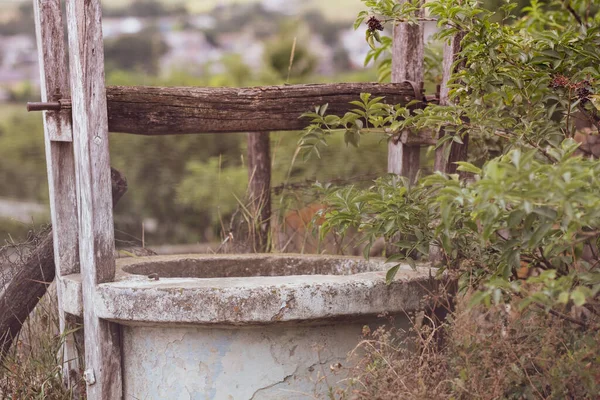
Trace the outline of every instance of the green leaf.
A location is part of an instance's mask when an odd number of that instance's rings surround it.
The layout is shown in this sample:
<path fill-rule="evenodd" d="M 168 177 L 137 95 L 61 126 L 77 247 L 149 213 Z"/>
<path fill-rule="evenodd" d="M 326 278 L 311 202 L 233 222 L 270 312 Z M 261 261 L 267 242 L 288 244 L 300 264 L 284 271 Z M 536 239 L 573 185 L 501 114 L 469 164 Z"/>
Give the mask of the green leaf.
<path fill-rule="evenodd" d="M 590 95 L 588 97 L 591 102 L 598 112 L 599 110 L 600 112 L 600 95 Z"/>
<path fill-rule="evenodd" d="M 490 293 L 487 291 L 478 291 L 474 293 L 469 302 L 468 305 L 469 308 L 480 305 L 483 303 L 489 303 L 490 299 Z"/>
<path fill-rule="evenodd" d="M 510 213 L 507 220 L 507 227 L 509 228 L 513 228 L 520 224 L 525 213 L 523 210 L 515 210 Z"/>
<path fill-rule="evenodd" d="M 514 166 L 518 168 L 521 156 L 521 153 L 519 149 L 515 149 L 511 154 L 511 159 Z"/>
<path fill-rule="evenodd" d="M 360 136 L 356 130 L 346 130 L 344 134 L 344 140 L 346 145 L 350 144 L 357 148 L 358 148 L 359 144 Z"/>
<path fill-rule="evenodd" d="M 326 111 L 328 108 L 328 103 L 325 104 L 319 107 L 319 112 L 320 116 L 324 116 Z"/>
<path fill-rule="evenodd" d="M 457 169 L 458 171 L 462 171 L 472 173 L 477 175 L 481 175 L 483 171 L 479 168 L 470 163 L 462 161 L 457 161 L 459 162 L 455 162 L 455 164 L 459 165 Z"/>
<path fill-rule="evenodd" d="M 569 300 L 569 293 L 567 292 L 561 292 L 558 297 L 557 302 L 563 304 L 567 304 Z"/>
<path fill-rule="evenodd" d="M 397 264 L 389 269 L 386 274 L 386 284 L 391 284 L 391 283 L 396 275 L 401 265 L 402 264 Z"/>
<path fill-rule="evenodd" d="M 535 231 L 530 238 L 528 243 L 530 247 L 535 248 L 537 247 L 548 232 L 552 227 L 553 226 L 553 222 L 548 222 L 541 224 Z"/>
<path fill-rule="evenodd" d="M 585 304 L 586 302 L 586 297 L 582 290 L 578 287 L 572 292 L 571 293 L 570 297 L 573 301 L 576 306 L 581 306 Z"/>

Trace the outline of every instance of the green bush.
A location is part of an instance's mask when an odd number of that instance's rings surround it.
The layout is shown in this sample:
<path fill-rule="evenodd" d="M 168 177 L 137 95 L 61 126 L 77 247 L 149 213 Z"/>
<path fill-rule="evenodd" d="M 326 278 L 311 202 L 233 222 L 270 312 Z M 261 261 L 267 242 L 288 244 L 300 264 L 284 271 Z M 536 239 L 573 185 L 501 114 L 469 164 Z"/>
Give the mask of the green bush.
<path fill-rule="evenodd" d="M 413 186 L 397 178 L 380 179 L 368 190 L 350 188 L 329 190 L 328 201 L 330 205 L 323 231 L 355 226 L 363 232 L 369 244 L 381 235 L 403 251 L 390 259 L 414 262 L 414 257 L 428 257 L 430 248 L 441 248 L 443 269 L 459 271 L 462 290 L 480 289 L 472 302 L 490 304 L 520 299 L 519 307 L 535 306 L 561 315 L 583 307 L 590 312 L 599 312 L 600 273 L 598 255 L 600 220 L 598 193 L 600 174 L 600 161 L 576 155 L 574 113 L 578 113 L 590 120 L 596 132 L 600 127 L 598 84 L 600 80 L 600 14 L 583 1 L 573 1 L 568 8 L 561 2 L 532 2 L 520 19 L 512 15 L 513 4 L 507 3 L 494 12 L 481 8 L 477 1 L 439 0 L 424 5 L 443 27 L 437 37 L 446 41 L 452 34 L 463 37 L 457 63 L 459 67 L 450 80 L 451 102 L 445 106 L 431 104 L 412 112 L 405 106 L 389 106 L 365 93 L 353 104 L 358 107 L 342 117 L 326 115 L 326 105 L 304 115 L 313 122 L 305 131 L 300 143 L 308 155 L 318 154 L 332 131 L 343 130 L 348 143 L 356 144 L 365 132 L 385 132 L 392 137 L 405 130 L 445 131 L 446 135 L 437 142 L 447 156 L 453 143 L 461 144 L 466 134 L 470 136 L 470 162 L 461 162 L 458 169 L 468 180 L 459 180 L 459 176 L 436 174 L 422 179 Z M 414 20 L 415 4 L 364 0 L 371 13 L 378 13 L 391 20 Z M 378 48 L 376 31 L 367 30 L 367 38 L 375 50 L 389 50 L 384 39 Z M 492 152 L 485 144 L 491 140 L 502 141 Z M 369 11 L 359 14 L 356 27 L 369 16 Z M 391 279 L 396 272 L 394 267 L 387 276 Z M 584 317 L 578 324 L 589 326 Z"/>
<path fill-rule="evenodd" d="M 458 163 L 458 174 L 446 175 L 439 173 L 423 177 L 413 184 L 396 176 L 380 178 L 369 188 L 348 187 L 323 189 L 327 205 L 320 234 L 333 230 L 344 233 L 350 226 L 361 231 L 367 247 L 382 235 L 388 243 L 389 261 L 415 263 L 416 259 L 428 259 L 432 248 L 441 255 L 439 270 L 458 280 L 459 296 L 444 292 L 435 294 L 439 299 L 448 294 L 456 301 L 445 306 L 453 311 L 445 321 L 413 326 L 413 335 L 401 342 L 395 333 L 383 330 L 367 335 L 361 345 L 366 354 L 350 382 L 350 388 L 331 391 L 337 398 L 368 399 L 448 399 L 597 398 L 600 388 L 600 363 L 597 355 L 600 307 L 600 162 L 588 144 L 581 146 L 572 138 L 595 143 L 600 129 L 600 13 L 597 5 L 584 1 L 532 1 L 517 18 L 512 12 L 516 4 L 508 2 L 491 12 L 476 1 L 436 0 L 424 5 L 442 28 L 437 38 L 463 37 L 451 82 L 449 105 L 428 105 L 413 112 L 406 106 L 389 106 L 365 93 L 353 103 L 357 108 L 341 117 L 326 114 L 326 105 L 304 115 L 312 120 L 299 141 L 307 156 L 320 155 L 332 132 L 343 131 L 347 142 L 356 146 L 366 133 L 376 131 L 395 137 L 400 132 L 426 130 L 446 133 L 435 147 L 444 149 L 444 157 L 469 134 L 469 160 Z M 370 9 L 359 14 L 355 28 L 372 17 L 385 21 L 415 21 L 414 12 L 422 6 L 417 2 L 398 3 L 392 0 L 362 0 Z M 390 38 L 380 37 L 377 29 L 367 29 L 367 39 L 372 48 L 367 59 L 379 61 L 380 78 L 389 74 Z M 591 126 L 585 133 L 578 131 L 575 116 L 586 118 Z M 388 280 L 393 278 L 398 266 L 389 269 Z"/>

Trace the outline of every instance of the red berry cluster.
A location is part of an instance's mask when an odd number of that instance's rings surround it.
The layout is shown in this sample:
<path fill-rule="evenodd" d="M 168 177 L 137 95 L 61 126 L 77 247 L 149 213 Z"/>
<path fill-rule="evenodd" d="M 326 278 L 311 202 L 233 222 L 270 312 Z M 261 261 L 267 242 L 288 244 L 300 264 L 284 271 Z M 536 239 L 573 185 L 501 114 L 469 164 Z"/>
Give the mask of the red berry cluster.
<path fill-rule="evenodd" d="M 371 16 L 369 20 L 367 21 L 368 29 L 368 30 L 372 31 L 372 32 L 376 30 L 383 31 L 384 28 L 380 21 L 375 16 Z"/>
<path fill-rule="evenodd" d="M 574 90 L 577 96 L 583 104 L 589 100 L 589 96 L 594 93 L 590 89 L 592 83 L 588 80 L 584 80 L 577 82 L 573 82 L 567 77 L 559 74 L 555 75 L 549 85 L 550 88 L 565 88 L 570 90 Z"/>
<path fill-rule="evenodd" d="M 566 76 L 558 74 L 560 75 L 555 75 L 549 85 L 552 88 L 567 87 L 572 84 L 571 83 L 569 79 Z"/>

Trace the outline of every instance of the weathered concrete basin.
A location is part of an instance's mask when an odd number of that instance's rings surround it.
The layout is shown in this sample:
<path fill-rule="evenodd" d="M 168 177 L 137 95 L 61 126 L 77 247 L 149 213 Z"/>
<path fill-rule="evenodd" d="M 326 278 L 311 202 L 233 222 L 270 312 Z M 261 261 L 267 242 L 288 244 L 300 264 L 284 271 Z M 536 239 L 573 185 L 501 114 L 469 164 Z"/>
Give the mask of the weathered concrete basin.
<path fill-rule="evenodd" d="M 384 312 L 394 315 L 398 325 L 407 325 L 406 313 L 420 309 L 422 296 L 432 287 L 431 270 L 423 266 L 415 270 L 403 265 L 392 285 L 385 285 L 387 266 L 382 259 L 367 260 L 351 257 L 288 255 L 187 255 L 183 256 L 161 256 L 119 259 L 116 282 L 100 285 L 94 300 L 98 316 L 122 324 L 124 389 L 126 399 L 232 399 L 237 400 L 326 398 L 328 387 L 343 379 L 351 361 L 346 357 L 360 339 L 364 324 L 380 325 L 385 322 L 377 316 Z M 66 312 L 77 314 L 81 312 L 79 276 L 71 275 L 62 278 Z"/>

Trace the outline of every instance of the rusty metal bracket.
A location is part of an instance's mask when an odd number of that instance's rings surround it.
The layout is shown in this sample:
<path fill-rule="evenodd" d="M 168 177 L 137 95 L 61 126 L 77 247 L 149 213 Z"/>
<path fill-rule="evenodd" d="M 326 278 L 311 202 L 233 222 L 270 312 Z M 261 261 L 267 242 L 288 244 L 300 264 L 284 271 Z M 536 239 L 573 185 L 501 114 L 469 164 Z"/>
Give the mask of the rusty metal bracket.
<path fill-rule="evenodd" d="M 72 108 L 71 99 L 61 99 L 57 101 L 47 102 L 27 102 L 27 112 L 36 111 L 52 111 L 69 110 Z"/>
<path fill-rule="evenodd" d="M 415 97 L 413 97 L 417 100 L 421 101 L 425 101 L 424 90 L 424 82 L 420 82 L 418 83 L 413 81 L 407 80 L 403 81 L 403 83 L 406 83 L 410 84 L 410 85 L 413 90 Z"/>

